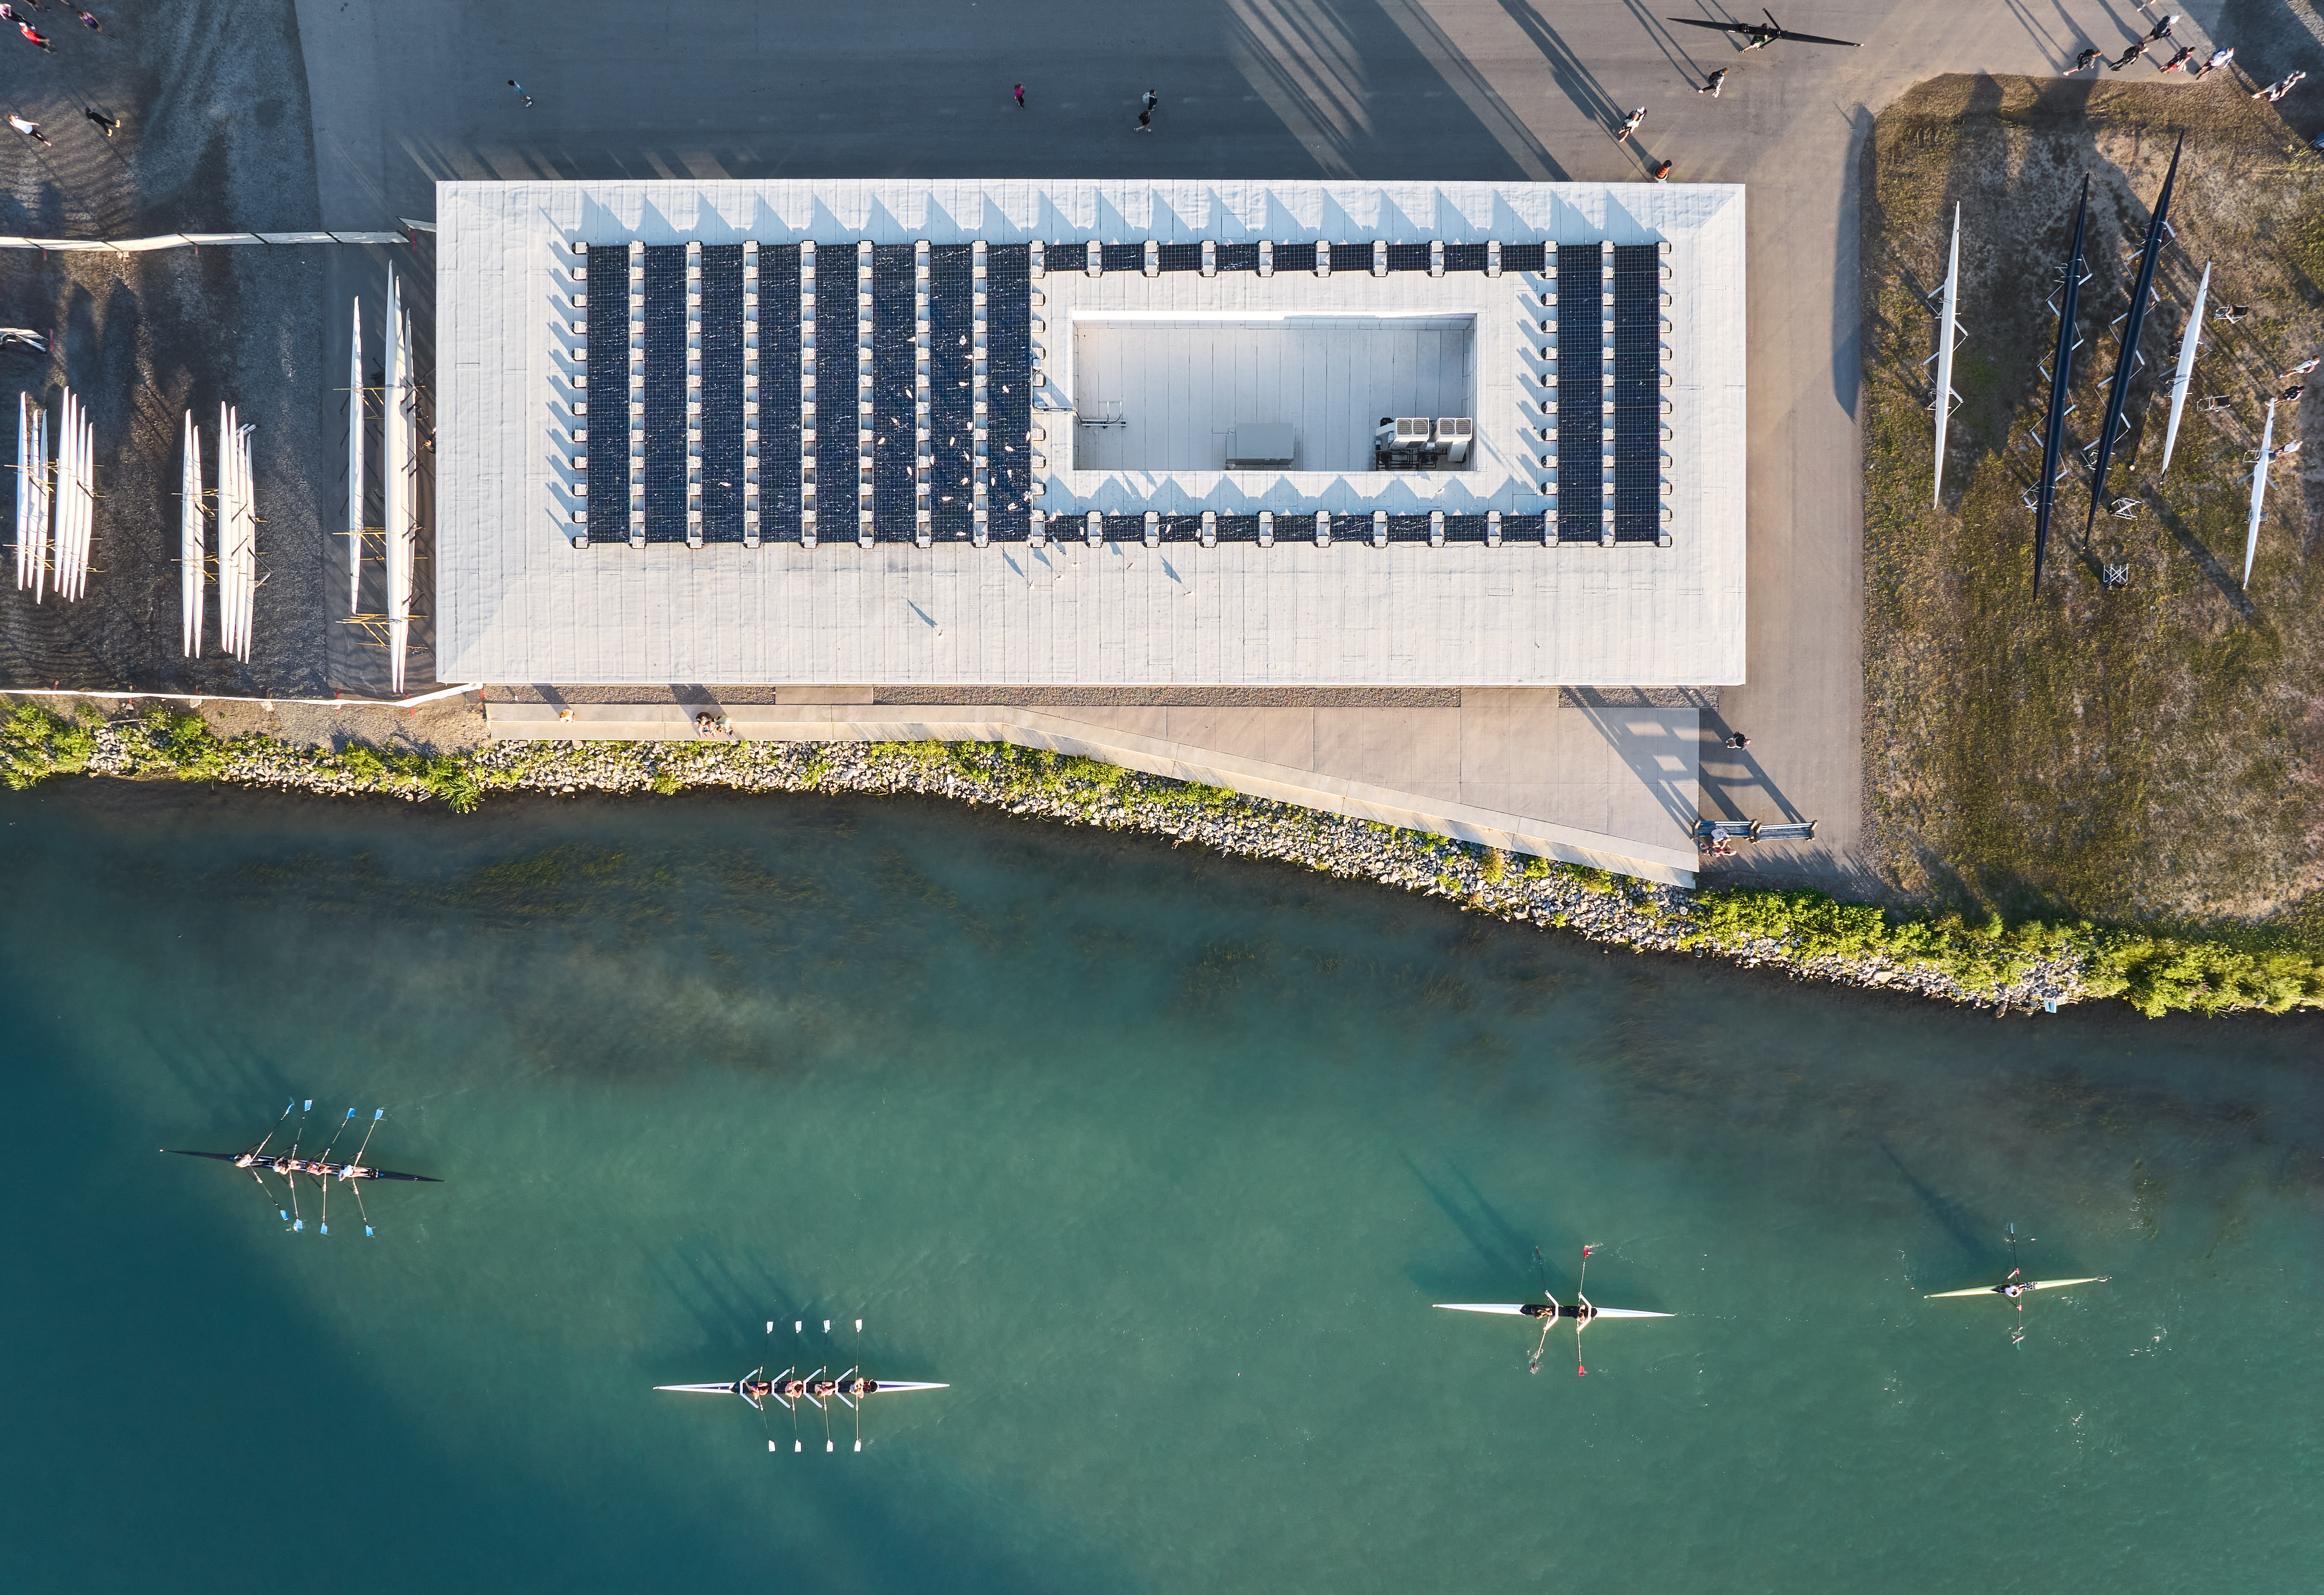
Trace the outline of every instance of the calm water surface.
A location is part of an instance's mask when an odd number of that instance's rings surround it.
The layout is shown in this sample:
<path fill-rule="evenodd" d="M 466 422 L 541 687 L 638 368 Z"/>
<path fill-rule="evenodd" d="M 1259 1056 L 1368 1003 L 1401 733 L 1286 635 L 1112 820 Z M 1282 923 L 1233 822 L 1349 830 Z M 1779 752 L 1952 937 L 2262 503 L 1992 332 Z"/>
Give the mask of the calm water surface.
<path fill-rule="evenodd" d="M 1 1544 L 14 1589 L 225 1590 L 290 1577 L 359 1589 L 1337 1591 L 1590 1583 L 1638 1590 L 2304 1588 L 2319 1550 L 2319 1198 L 2324 1126 L 2317 1023 L 2155 1024 L 2115 1013 L 1999 1022 L 1678 961 L 1641 960 L 1286 870 L 912 804 L 682 800 L 510 806 L 475 816 L 86 786 L 0 800 L 0 1103 L 12 1133 L 0 1171 Z M 447 1182 L 367 1191 L 375 1240 L 334 1200 L 332 1235 L 288 1234 L 245 1176 L 153 1149 L 248 1144 L 290 1095 L 390 1113 L 372 1160 Z M 872 1404 L 861 1454 L 732 1400 L 653 1395 L 650 1385 L 854 1361 L 951 1390 Z M 1591 1329 L 1577 1378 L 1570 1334 L 1529 1377 L 1530 1324 L 1429 1308 L 1570 1287 L 1585 1240 L 1594 1299 L 1679 1316 Z M 2035 1273 L 2115 1277 L 2032 1303 L 2019 1347 L 2002 1302 L 1920 1297 L 1998 1277 L 2014 1219 Z"/>

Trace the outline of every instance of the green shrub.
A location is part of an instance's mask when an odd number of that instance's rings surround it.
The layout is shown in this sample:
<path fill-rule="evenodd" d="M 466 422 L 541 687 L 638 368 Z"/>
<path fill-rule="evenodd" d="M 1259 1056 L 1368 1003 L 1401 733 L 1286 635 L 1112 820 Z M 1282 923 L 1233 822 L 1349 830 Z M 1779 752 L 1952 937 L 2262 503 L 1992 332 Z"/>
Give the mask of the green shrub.
<path fill-rule="evenodd" d="M 1552 862 L 1547 857 L 1541 855 L 1527 855 L 1523 865 L 1523 876 L 1529 880 L 1537 880 L 1548 878 L 1552 870 Z"/>
<path fill-rule="evenodd" d="M 1481 877 L 1487 883 L 1498 885 L 1506 878 L 1508 871 L 1508 862 L 1505 854 L 1499 849 L 1489 848 L 1484 850 L 1480 863 Z"/>
<path fill-rule="evenodd" d="M 14 790 L 27 788 L 52 774 L 71 772 L 85 768 L 95 750 L 95 732 L 74 718 L 35 703 L 15 705 L 0 726 L 0 782 Z"/>
<path fill-rule="evenodd" d="M 2324 1003 L 2324 970 L 2312 954 L 2297 948 L 2238 947 L 2225 941 L 2148 935 L 2135 931 L 2101 931 L 2094 934 L 2082 987 L 2096 995 L 2117 996 L 2151 1018 L 2177 1009 L 2209 1014 L 2254 1008 L 2273 1013 Z"/>
<path fill-rule="evenodd" d="M 198 714 L 158 708 L 150 712 L 142 722 L 145 740 L 153 760 L 184 779 L 213 779 L 224 773 L 226 761 L 226 748 Z"/>

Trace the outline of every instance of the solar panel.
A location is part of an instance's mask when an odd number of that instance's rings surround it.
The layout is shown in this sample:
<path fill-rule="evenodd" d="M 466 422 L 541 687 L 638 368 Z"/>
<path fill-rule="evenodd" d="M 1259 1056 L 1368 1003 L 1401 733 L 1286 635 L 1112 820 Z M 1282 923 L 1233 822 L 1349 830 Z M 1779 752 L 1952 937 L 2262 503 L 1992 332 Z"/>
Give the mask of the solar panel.
<path fill-rule="evenodd" d="M 1157 250 L 1157 267 L 1160 272 L 1200 271 L 1202 249 L 1199 244 L 1161 244 Z"/>
<path fill-rule="evenodd" d="M 590 383 L 588 386 L 586 497 L 590 539 L 593 542 L 626 542 L 628 536 L 628 495 L 630 460 L 627 372 L 629 349 L 628 251 L 625 245 L 590 247 L 587 256 L 586 335 Z"/>
<path fill-rule="evenodd" d="M 1107 272 L 1143 272 L 1145 247 L 1143 242 L 1124 244 L 1107 243 L 1100 245 L 1102 270 Z"/>
<path fill-rule="evenodd" d="M 1215 537 L 1219 542 L 1256 542 L 1259 533 L 1259 517 L 1255 514 L 1222 514 L 1217 515 L 1214 528 Z"/>
<path fill-rule="evenodd" d="M 1546 248 L 1542 243 L 1503 244 L 1500 254 L 1503 269 L 1508 271 L 1541 272 L 1545 270 Z"/>
<path fill-rule="evenodd" d="M 1655 541 L 1660 536 L 1659 249 L 1650 244 L 1614 246 L 1614 489 L 1615 534 L 1618 541 Z"/>
<path fill-rule="evenodd" d="M 1331 537 L 1333 541 L 1369 541 L 1372 534 L 1371 516 L 1368 513 L 1333 513 L 1330 518 Z"/>
<path fill-rule="evenodd" d="M 759 419 L 757 467 L 761 486 L 761 539 L 794 541 L 799 537 L 801 504 L 801 428 L 800 252 L 798 246 L 761 244 L 758 251 Z"/>
<path fill-rule="evenodd" d="M 915 383 L 917 283 L 915 249 L 909 244 L 875 245 L 872 260 L 872 507 L 875 540 L 911 542 L 917 538 L 915 487 L 917 410 Z"/>
<path fill-rule="evenodd" d="M 1046 244 L 1044 254 L 1045 270 L 1054 272 L 1085 272 L 1087 268 L 1087 252 L 1089 245 L 1084 243 Z"/>
<path fill-rule="evenodd" d="M 1448 542 L 1485 541 L 1489 530 L 1488 517 L 1480 514 L 1447 514 L 1445 521 L 1445 538 Z"/>
<path fill-rule="evenodd" d="M 1504 544 L 1514 541 L 1539 542 L 1544 539 L 1547 518 L 1544 513 L 1504 513 L 1502 526 Z"/>
<path fill-rule="evenodd" d="M 1370 243 L 1353 244 L 1333 243 L 1329 245 L 1331 268 L 1334 272 L 1370 272 L 1373 258 L 1373 247 Z"/>
<path fill-rule="evenodd" d="M 973 374 L 974 369 L 973 247 L 965 244 L 933 245 L 930 252 L 930 392 L 932 533 L 938 541 L 970 536 L 973 528 Z"/>
<path fill-rule="evenodd" d="M 1388 269 L 1391 271 L 1428 271 L 1432 263 L 1432 251 L 1427 244 L 1389 244 L 1387 252 Z"/>
<path fill-rule="evenodd" d="M 649 542 L 686 541 L 687 527 L 687 296 L 685 245 L 649 245 L 643 252 L 643 447 L 645 536 Z"/>
<path fill-rule="evenodd" d="M 1102 536 L 1105 541 L 1141 541 L 1144 535 L 1144 520 L 1142 514 L 1105 514 L 1102 516 Z"/>
<path fill-rule="evenodd" d="M 1560 539 L 1598 540 L 1601 535 L 1602 483 L 1602 267 L 1600 245 L 1563 244 L 1556 252 L 1557 410 L 1555 433 L 1558 486 L 1557 512 Z"/>
<path fill-rule="evenodd" d="M 1274 269 L 1277 272 L 1311 272 L 1314 270 L 1319 245 L 1314 243 L 1279 243 L 1275 244 L 1271 253 Z"/>
<path fill-rule="evenodd" d="M 1489 263 L 1488 245 L 1481 244 L 1447 244 L 1444 247 L 1444 269 L 1447 273 L 1458 272 L 1485 272 Z"/>
<path fill-rule="evenodd" d="M 816 250 L 816 328 L 815 405 L 816 413 L 816 479 L 819 540 L 855 538 L 859 511 L 858 469 L 857 268 L 856 251 L 842 244 Z"/>
<path fill-rule="evenodd" d="M 1258 243 L 1221 244 L 1215 245 L 1214 266 L 1219 272 L 1257 272 L 1260 261 Z"/>
<path fill-rule="evenodd" d="M 700 344 L 702 417 L 700 469 L 703 540 L 706 542 L 742 542 L 743 536 L 743 509 L 746 487 L 743 434 L 742 244 L 702 246 Z"/>
<path fill-rule="evenodd" d="M 1430 517 L 1427 513 L 1406 514 L 1390 513 L 1388 533 L 1389 542 L 1413 542 L 1426 543 L 1430 537 Z"/>
<path fill-rule="evenodd" d="M 1029 536 L 1031 497 L 1030 432 L 1032 410 L 1029 250 L 1026 244 L 995 244 L 986 249 L 988 358 L 987 362 L 989 529 L 992 538 L 1021 541 Z"/>

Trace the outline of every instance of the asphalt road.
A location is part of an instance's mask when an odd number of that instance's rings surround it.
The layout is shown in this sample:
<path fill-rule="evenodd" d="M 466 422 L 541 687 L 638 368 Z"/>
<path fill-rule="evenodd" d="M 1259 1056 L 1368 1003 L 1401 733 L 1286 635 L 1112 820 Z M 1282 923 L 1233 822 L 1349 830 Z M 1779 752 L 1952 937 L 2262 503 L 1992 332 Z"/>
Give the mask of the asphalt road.
<path fill-rule="evenodd" d="M 1705 730 L 1704 812 L 1812 815 L 1822 825 L 1812 849 L 1761 848 L 1745 867 L 1832 880 L 1851 874 L 1861 807 L 1860 441 L 1857 421 L 1858 172 L 1873 115 L 1911 84 L 1945 71 L 2056 72 L 2088 41 L 2111 53 L 2145 32 L 2156 13 L 2103 0 L 1794 1 L 1779 14 L 1788 27 L 1864 41 L 1855 51 L 1784 43 L 1745 54 L 1724 34 L 1662 19 L 1738 14 L 1683 0 L 1202 0 L 1194 4 L 1065 10 L 1017 0 L 876 0 L 846 7 L 715 0 L 683 6 L 429 0 L 389 8 L 327 0 L 201 1 L 169 16 L 175 45 L 145 48 L 129 88 L 175 118 L 138 135 L 170 144 L 130 198 L 86 201 L 107 226 L 155 215 L 192 226 L 205 174 L 220 209 L 200 225 L 374 227 L 433 213 L 432 181 L 443 178 L 965 175 L 1636 179 L 1653 160 L 1674 160 L 1674 180 L 1749 184 L 1750 524 L 1748 674 Z M 2261 79 L 2298 65 L 2324 71 L 2324 31 L 2308 0 L 2182 0 L 2181 39 L 2230 42 Z M 309 471 L 331 497 L 341 411 L 327 401 L 342 309 L 318 332 L 278 327 L 281 344 L 317 337 L 324 375 L 302 391 L 322 419 Z M 12 189 L 20 213 L 65 215 L 78 190 L 63 180 Z M 344 307 L 347 282 L 384 266 L 346 251 L 318 298 Z M 1162 95 L 1155 137 L 1132 132 L 1140 91 Z M 1623 146 L 1609 136 L 1624 110 L 1649 108 L 1640 137 Z M 1734 69 L 1716 100 L 1693 88 L 1720 66 Z M 1730 724 L 1752 735 L 1747 756 L 1717 746 Z M 334 670 L 363 663 L 339 648 Z"/>

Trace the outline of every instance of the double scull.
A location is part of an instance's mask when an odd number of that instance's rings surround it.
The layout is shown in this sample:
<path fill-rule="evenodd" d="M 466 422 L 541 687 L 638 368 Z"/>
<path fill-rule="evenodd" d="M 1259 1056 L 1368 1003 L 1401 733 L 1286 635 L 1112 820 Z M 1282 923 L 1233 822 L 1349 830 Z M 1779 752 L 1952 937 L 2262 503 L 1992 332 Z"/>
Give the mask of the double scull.
<path fill-rule="evenodd" d="M 1548 1333 L 1560 1319 L 1572 1319 L 1576 1333 L 1577 1377 L 1586 1375 L 1586 1367 L 1579 1360 L 1581 1332 L 1598 1319 L 1634 1319 L 1669 1318 L 1674 1314 L 1649 1311 L 1597 1306 L 1582 1292 L 1582 1286 L 1590 1257 L 1597 1246 L 1585 1244 L 1582 1269 L 1573 1302 L 1561 1303 L 1554 1295 L 1545 1291 L 1543 1302 L 1509 1304 L 1485 1303 L 1434 1304 L 1438 1309 L 1537 1318 L 1543 1321 L 1542 1335 L 1529 1364 L 1529 1371 L 1537 1372 Z"/>

